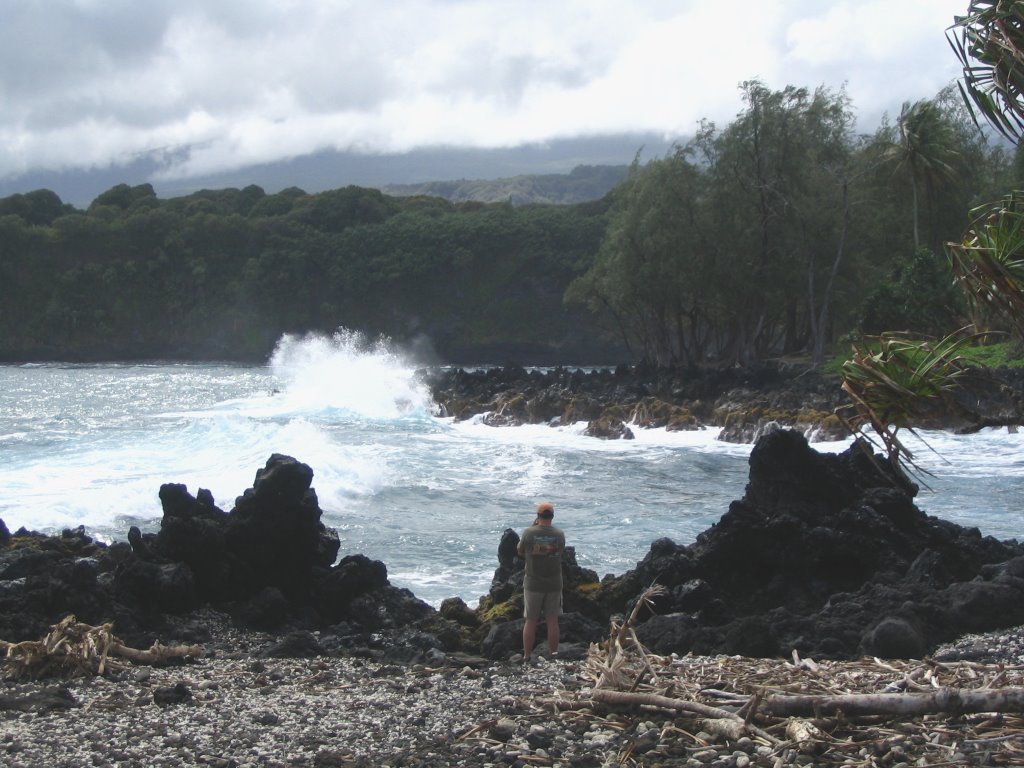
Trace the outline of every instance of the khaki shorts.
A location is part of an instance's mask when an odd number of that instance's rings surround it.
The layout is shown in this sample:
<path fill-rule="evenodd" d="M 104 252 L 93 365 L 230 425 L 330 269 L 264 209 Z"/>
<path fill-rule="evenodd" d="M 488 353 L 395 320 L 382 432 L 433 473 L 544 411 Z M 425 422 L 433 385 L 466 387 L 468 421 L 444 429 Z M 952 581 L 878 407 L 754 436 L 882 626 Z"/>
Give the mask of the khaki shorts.
<path fill-rule="evenodd" d="M 542 614 L 547 617 L 556 617 L 562 614 L 562 590 L 551 592 L 524 591 L 524 619 L 539 619 Z"/>

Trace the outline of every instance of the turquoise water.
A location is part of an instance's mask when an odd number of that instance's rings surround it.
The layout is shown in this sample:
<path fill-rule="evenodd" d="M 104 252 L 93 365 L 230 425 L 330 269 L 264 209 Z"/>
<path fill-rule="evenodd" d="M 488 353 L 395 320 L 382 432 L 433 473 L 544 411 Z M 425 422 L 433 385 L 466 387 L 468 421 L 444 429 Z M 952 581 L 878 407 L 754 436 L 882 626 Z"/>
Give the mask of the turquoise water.
<path fill-rule="evenodd" d="M 272 452 L 285 453 L 311 465 L 325 524 L 339 530 L 343 555 L 358 552 L 387 563 L 390 580 L 434 604 L 457 594 L 473 606 L 489 587 L 502 530 L 528 526 L 537 500 L 550 500 L 581 564 L 602 574 L 628 571 L 647 551 L 651 541 L 664 535 L 687 544 L 744 494 L 749 447 L 718 442 L 716 430 L 682 433 L 638 429 L 635 441 L 601 441 L 582 435 L 583 426 L 491 428 L 476 420 L 458 423 L 437 416 L 427 390 L 416 381 L 415 366 L 380 345 L 368 347 L 351 335 L 327 339 L 283 339 L 269 365 L 261 367 L 201 364 L 0 366 L 0 516 L 12 531 L 21 526 L 47 532 L 80 525 L 106 541 L 125 539 L 130 524 L 154 531 L 161 517 L 158 489 L 165 482 L 185 483 L 192 493 L 207 487 L 221 507 L 228 511 Z M 937 455 L 918 444 L 918 457 L 935 475 L 917 501 L 921 509 L 1000 538 L 1024 538 L 1020 506 L 1024 485 L 1024 435 L 992 430 L 970 436 L 924 433 Z M 818 444 L 819 450 L 843 450 L 842 444 Z"/>

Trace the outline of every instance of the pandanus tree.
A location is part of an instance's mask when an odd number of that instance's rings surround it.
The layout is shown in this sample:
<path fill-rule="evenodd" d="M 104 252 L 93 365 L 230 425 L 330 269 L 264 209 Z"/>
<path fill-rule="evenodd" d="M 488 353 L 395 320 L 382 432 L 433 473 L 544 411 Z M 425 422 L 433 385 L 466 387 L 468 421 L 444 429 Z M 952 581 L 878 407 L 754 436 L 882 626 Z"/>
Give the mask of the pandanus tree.
<path fill-rule="evenodd" d="M 960 85 L 964 100 L 976 120 L 979 115 L 1007 138 L 1018 144 L 1024 132 L 1024 3 L 1019 0 L 972 0 L 965 16 L 957 17 L 949 35 L 949 40 L 963 66 L 963 78 Z M 949 244 L 948 253 L 956 278 L 975 307 L 989 307 L 1024 339 L 1024 192 L 1015 191 L 996 203 L 980 207 L 973 212 L 972 226 L 959 243 Z"/>
<path fill-rule="evenodd" d="M 1005 136 L 1016 143 L 1024 132 L 1024 4 L 1018 0 L 971 0 L 966 15 L 955 17 L 955 24 L 949 29 L 948 38 L 963 67 L 963 78 L 959 85 L 965 101 L 976 117 L 981 117 Z"/>
<path fill-rule="evenodd" d="M 947 251 L 955 279 L 963 289 L 978 318 L 987 311 L 1010 327 L 1020 339 L 1024 339 L 1024 192 L 1014 191 L 997 203 L 983 206 L 973 211 L 973 224 L 960 242 L 948 244 Z"/>
<path fill-rule="evenodd" d="M 914 461 L 914 454 L 900 439 L 898 433 L 903 429 L 913 432 L 913 425 L 934 416 L 950 406 L 954 391 L 968 368 L 960 353 L 975 338 L 961 334 L 955 334 L 933 343 L 906 338 L 897 333 L 887 333 L 878 338 L 855 344 L 852 358 L 844 364 L 842 388 L 852 403 L 836 412 L 852 432 L 864 439 L 863 445 L 875 445 L 883 449 L 893 470 L 908 481 L 906 466 L 919 470 Z"/>

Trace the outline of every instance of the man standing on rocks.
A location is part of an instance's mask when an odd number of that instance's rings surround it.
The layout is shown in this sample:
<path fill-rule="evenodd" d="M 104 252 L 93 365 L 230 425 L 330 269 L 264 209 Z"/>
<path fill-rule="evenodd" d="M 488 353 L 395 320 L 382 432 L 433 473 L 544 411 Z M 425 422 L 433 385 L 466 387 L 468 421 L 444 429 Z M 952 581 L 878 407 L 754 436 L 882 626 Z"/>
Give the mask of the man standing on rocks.
<path fill-rule="evenodd" d="M 559 617 L 562 611 L 562 554 L 565 548 L 565 537 L 563 531 L 552 525 L 554 510 L 551 502 L 542 502 L 537 505 L 536 518 L 533 524 L 524 531 L 518 545 L 518 554 L 525 559 L 523 649 L 524 663 L 530 663 L 539 617 L 544 614 L 547 628 L 547 644 L 552 657 L 557 655 L 560 636 Z"/>

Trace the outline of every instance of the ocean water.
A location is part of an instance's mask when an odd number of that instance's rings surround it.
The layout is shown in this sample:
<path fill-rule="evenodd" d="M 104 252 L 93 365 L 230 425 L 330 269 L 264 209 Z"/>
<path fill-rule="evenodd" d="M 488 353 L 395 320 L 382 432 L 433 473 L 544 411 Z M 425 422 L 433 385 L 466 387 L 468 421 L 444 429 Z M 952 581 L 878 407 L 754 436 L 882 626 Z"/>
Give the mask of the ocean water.
<path fill-rule="evenodd" d="M 644 556 L 653 540 L 665 536 L 685 545 L 718 520 L 732 500 L 743 496 L 750 446 L 718 442 L 716 429 L 680 433 L 637 429 L 634 441 L 603 441 L 582 435 L 585 425 L 489 428 L 477 419 L 457 423 L 438 416 L 427 389 L 417 381 L 415 363 L 401 358 L 384 344 L 368 344 L 353 334 L 341 333 L 331 338 L 282 338 L 268 366 L 190 364 L 0 365 L 0 516 L 12 532 L 20 527 L 50 532 L 80 525 L 102 541 L 124 540 L 131 524 L 155 532 L 160 520 L 159 486 L 166 482 L 184 483 L 192 493 L 207 487 L 220 507 L 228 511 L 272 453 L 286 453 L 312 466 L 324 523 L 340 533 L 342 555 L 360 553 L 386 563 L 390 580 L 436 606 L 446 597 L 459 596 L 472 606 L 488 590 L 503 529 L 529 526 L 537 500 L 550 500 L 580 564 L 601 574 L 625 572 Z M 1024 435 L 1001 429 L 963 436 L 930 431 L 907 439 L 922 466 L 932 473 L 917 500 L 919 508 L 1001 539 L 1024 538 Z M 848 442 L 814 444 L 821 451 L 844 450 Z"/>

